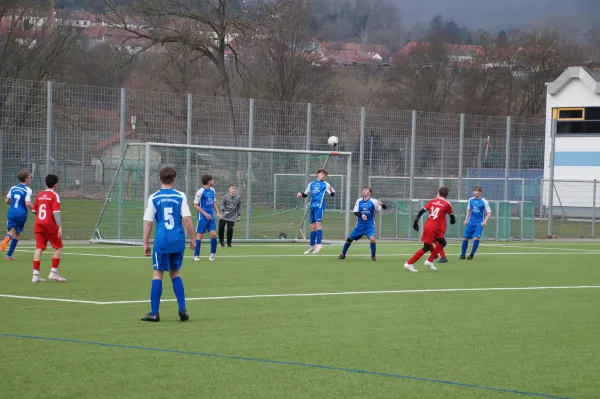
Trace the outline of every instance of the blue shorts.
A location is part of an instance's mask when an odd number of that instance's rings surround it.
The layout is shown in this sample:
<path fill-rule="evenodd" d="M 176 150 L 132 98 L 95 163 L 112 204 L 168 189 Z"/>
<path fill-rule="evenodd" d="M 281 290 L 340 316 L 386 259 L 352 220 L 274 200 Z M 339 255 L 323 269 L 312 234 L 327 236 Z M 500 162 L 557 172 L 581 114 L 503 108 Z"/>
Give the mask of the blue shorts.
<path fill-rule="evenodd" d="M 352 231 L 349 236 L 349 238 L 355 241 L 360 239 L 363 235 L 370 239 L 371 236 L 375 236 L 375 227 L 373 226 L 356 226 Z"/>
<path fill-rule="evenodd" d="M 196 233 L 203 234 L 207 232 L 214 231 L 216 231 L 216 222 L 214 216 L 212 219 L 208 220 L 204 218 L 198 218 Z"/>
<path fill-rule="evenodd" d="M 483 226 L 479 223 L 468 223 L 466 227 L 464 233 L 464 238 L 466 239 L 481 238 L 481 236 L 483 232 Z"/>
<path fill-rule="evenodd" d="M 153 269 L 156 270 L 166 271 L 175 270 L 180 270 L 183 262 L 184 254 L 183 252 L 171 253 L 161 253 L 153 252 Z"/>
<path fill-rule="evenodd" d="M 310 222 L 311 224 L 319 222 L 322 222 L 323 217 L 324 213 L 324 209 L 320 208 L 310 208 L 309 212 L 310 216 Z"/>
<path fill-rule="evenodd" d="M 26 221 L 22 221 L 13 219 L 8 219 L 7 224 L 7 231 L 12 230 L 10 229 L 15 228 L 17 234 L 21 234 L 23 231 Z"/>

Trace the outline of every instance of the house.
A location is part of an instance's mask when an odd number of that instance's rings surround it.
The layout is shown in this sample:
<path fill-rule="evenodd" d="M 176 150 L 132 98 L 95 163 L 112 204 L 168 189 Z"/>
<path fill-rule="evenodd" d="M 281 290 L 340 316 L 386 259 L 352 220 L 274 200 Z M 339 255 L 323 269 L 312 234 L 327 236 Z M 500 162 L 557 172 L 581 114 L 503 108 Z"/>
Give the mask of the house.
<path fill-rule="evenodd" d="M 447 54 L 450 62 L 465 66 L 472 62 L 484 52 L 482 46 L 472 45 L 448 44 L 444 44 L 444 48 Z M 398 51 L 393 57 L 395 64 L 401 64 L 407 61 L 408 58 L 416 51 L 420 49 L 426 48 L 431 45 L 431 43 L 425 42 L 409 42 Z"/>
<path fill-rule="evenodd" d="M 553 123 L 546 123 L 546 142 L 544 166 L 544 180 L 555 179 L 554 191 L 547 182 L 544 188 L 544 205 L 549 206 L 552 197 L 552 208 L 560 207 L 560 213 L 580 217 L 589 217 L 593 209 L 600 202 L 600 191 L 595 193 L 593 181 L 600 180 L 600 72 L 581 67 L 570 67 L 554 81 L 547 84 L 546 109 L 546 120 Z M 570 182 L 565 180 L 576 180 Z"/>

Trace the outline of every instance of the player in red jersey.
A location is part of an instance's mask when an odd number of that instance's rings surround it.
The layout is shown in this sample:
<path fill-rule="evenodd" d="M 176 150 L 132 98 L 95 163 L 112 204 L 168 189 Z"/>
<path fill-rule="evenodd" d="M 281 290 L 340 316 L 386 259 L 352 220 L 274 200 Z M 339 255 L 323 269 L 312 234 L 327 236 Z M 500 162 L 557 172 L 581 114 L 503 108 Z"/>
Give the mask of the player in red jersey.
<path fill-rule="evenodd" d="M 446 229 L 446 215 L 449 215 L 451 224 L 455 224 L 456 220 L 450 203 L 446 199 L 450 190 L 446 187 L 440 187 L 437 197 L 429 202 L 419 213 L 413 224 L 413 228 L 417 231 L 419 230 L 419 220 L 423 214 L 427 211 L 429 215 L 425 223 L 424 230 L 421 239 L 423 243 L 423 248 L 416 252 L 414 256 L 404 265 L 405 270 L 412 272 L 417 272 L 414 265 L 424 254 L 432 250 L 430 257 L 425 263 L 428 268 L 433 271 L 437 270 L 433 263 L 435 259 L 446 244 L 444 237 Z M 434 241 L 436 244 L 434 248 Z"/>
<path fill-rule="evenodd" d="M 52 259 L 52 267 L 49 276 L 49 280 L 60 282 L 67 281 L 57 273 L 60 262 L 63 245 L 62 240 L 62 231 L 61 214 L 60 197 L 55 191 L 59 180 L 56 175 L 49 174 L 45 178 L 47 189 L 39 193 L 36 199 L 32 210 L 36 217 L 34 228 L 34 232 L 36 240 L 36 249 L 33 260 L 33 275 L 32 282 L 41 282 L 46 281 L 39 276 L 42 252 L 47 248 L 48 241 L 55 250 Z"/>

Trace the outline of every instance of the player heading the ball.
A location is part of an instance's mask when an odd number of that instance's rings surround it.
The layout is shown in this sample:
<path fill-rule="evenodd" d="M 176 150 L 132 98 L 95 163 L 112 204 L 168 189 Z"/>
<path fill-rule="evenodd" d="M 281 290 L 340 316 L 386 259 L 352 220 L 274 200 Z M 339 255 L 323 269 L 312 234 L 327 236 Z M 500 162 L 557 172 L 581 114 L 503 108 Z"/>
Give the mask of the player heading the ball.
<path fill-rule="evenodd" d="M 141 319 L 142 321 L 159 322 L 160 318 L 159 312 L 160 300 L 162 293 L 162 283 L 164 272 L 168 271 L 172 281 L 173 288 L 178 304 L 178 313 L 181 321 L 187 321 L 189 317 L 186 307 L 184 287 L 180 275 L 180 271 L 184 257 L 186 239 L 184 227 L 187 231 L 191 241 L 190 248 L 194 250 L 193 230 L 191 214 L 186 195 L 182 192 L 173 189 L 176 177 L 176 170 L 171 167 L 164 167 L 159 173 L 162 188 L 150 196 L 144 213 L 144 230 L 143 237 L 145 257 L 151 255 L 149 240 L 153 225 L 156 224 L 156 229 L 152 256 L 153 268 L 153 277 L 151 287 L 151 312 Z"/>
<path fill-rule="evenodd" d="M 431 250 L 435 242 L 439 243 L 433 250 L 429 258 L 425 261 L 425 265 L 432 271 L 436 271 L 438 269 L 434 266 L 433 262 L 440 252 L 441 249 L 446 246 L 446 241 L 444 237 L 446 230 L 446 215 L 449 215 L 451 225 L 456 222 L 451 205 L 446 199 L 450 190 L 446 187 L 440 187 L 436 198 L 428 202 L 423 209 L 420 210 L 413 224 L 413 230 L 419 231 L 419 220 L 426 211 L 430 213 L 425 223 L 424 230 L 421 239 L 423 243 L 423 248 L 417 251 L 414 255 L 404 266 L 405 270 L 411 272 L 419 272 L 413 266 L 423 255 Z"/>
<path fill-rule="evenodd" d="M 220 220 L 221 216 L 215 198 L 216 194 L 213 187 L 214 181 L 212 175 L 202 175 L 201 180 L 203 187 L 198 190 L 195 196 L 194 202 L 194 206 L 198 212 L 198 219 L 196 231 L 196 248 L 194 252 L 194 261 L 199 261 L 201 242 L 204 233 L 209 232 L 211 236 L 211 247 L 209 260 L 213 262 L 217 247 L 217 228 L 215 218 L 215 213 Z"/>
<path fill-rule="evenodd" d="M 487 224 L 491 216 L 491 209 L 487 200 L 482 197 L 482 188 L 476 185 L 473 189 L 473 197 L 469 199 L 467 207 L 466 217 L 464 223 L 466 227 L 464 233 L 464 237 L 462 245 L 461 255 L 459 259 L 465 259 L 466 252 L 468 247 L 468 243 L 469 239 L 473 239 L 473 246 L 470 254 L 466 259 L 472 260 L 479 245 L 479 242 L 484 228 Z"/>
<path fill-rule="evenodd" d="M 368 237 L 370 241 L 371 257 L 372 261 L 376 261 L 375 215 L 376 211 L 380 211 L 383 209 L 387 209 L 387 206 L 381 202 L 371 197 L 372 193 L 372 189 L 369 187 L 365 187 L 362 191 L 362 198 L 357 199 L 353 212 L 357 219 L 356 226 L 350 234 L 343 247 L 342 254 L 338 256 L 338 259 L 346 259 L 346 254 L 353 241 L 357 241 L 364 236 Z"/>
<path fill-rule="evenodd" d="M 20 235 L 23 230 L 28 217 L 28 210 L 32 208 L 31 198 L 32 194 L 32 190 L 29 186 L 32 177 L 28 170 L 24 169 L 17 174 L 20 183 L 12 187 L 7 194 L 4 202 L 10 206 L 7 213 L 7 233 L 0 246 L 0 251 L 5 251 L 8 244 L 10 242 L 9 249 L 6 256 L 6 260 L 15 260 L 13 254 L 17 246 Z"/>
<path fill-rule="evenodd" d="M 327 193 L 331 196 L 335 196 L 335 191 L 325 179 L 328 174 L 327 170 L 319 169 L 316 174 L 318 178 L 307 186 L 306 190 L 302 193 L 297 193 L 297 198 L 305 198 L 309 195 L 311 195 L 310 207 L 309 209 L 310 225 L 310 247 L 304 254 L 312 253 L 316 254 L 320 252 L 322 248 L 322 222 L 326 205 L 325 197 Z"/>
<path fill-rule="evenodd" d="M 34 231 L 36 243 L 36 248 L 33 259 L 33 275 L 32 282 L 43 282 L 45 280 L 39 276 L 40 272 L 41 260 L 42 253 L 46 248 L 49 241 L 54 250 L 54 254 L 52 258 L 51 269 L 49 276 L 49 280 L 60 282 L 64 282 L 67 280 L 58 274 L 58 270 L 61 259 L 61 255 L 63 246 L 62 237 L 62 226 L 60 197 L 55 191 L 58 185 L 59 180 L 58 176 L 49 173 L 45 178 L 45 182 L 47 189 L 39 193 L 34 203 L 32 211 L 36 216 L 34 227 Z"/>

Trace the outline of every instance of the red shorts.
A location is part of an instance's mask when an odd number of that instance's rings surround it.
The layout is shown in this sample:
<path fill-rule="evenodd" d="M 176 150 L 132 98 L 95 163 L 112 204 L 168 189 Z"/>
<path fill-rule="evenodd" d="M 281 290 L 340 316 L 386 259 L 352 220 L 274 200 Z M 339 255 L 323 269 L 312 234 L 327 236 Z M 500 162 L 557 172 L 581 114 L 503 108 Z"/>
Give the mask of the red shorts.
<path fill-rule="evenodd" d="M 53 249 L 58 249 L 63 248 L 62 239 L 55 233 L 39 232 L 35 232 L 36 244 L 36 249 L 40 249 L 45 250 L 49 241 Z"/>
<path fill-rule="evenodd" d="M 435 240 L 443 238 L 445 232 L 437 229 L 425 228 L 421 237 L 421 242 L 432 245 L 433 244 Z"/>

